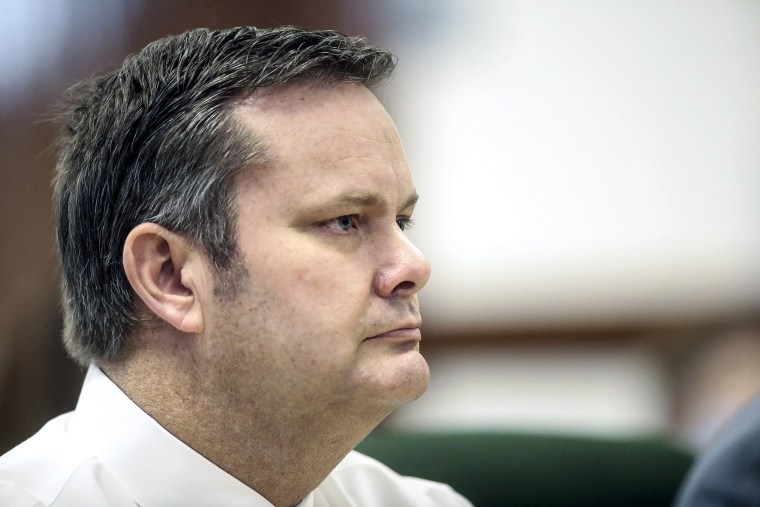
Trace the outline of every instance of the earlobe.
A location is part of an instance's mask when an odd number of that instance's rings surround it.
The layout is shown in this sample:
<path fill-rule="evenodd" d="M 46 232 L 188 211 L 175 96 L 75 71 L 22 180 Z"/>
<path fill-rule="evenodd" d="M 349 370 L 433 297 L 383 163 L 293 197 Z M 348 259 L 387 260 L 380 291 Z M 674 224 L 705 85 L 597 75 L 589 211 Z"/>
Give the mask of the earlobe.
<path fill-rule="evenodd" d="M 201 333 L 204 327 L 202 308 L 199 291 L 202 279 L 202 268 L 199 258 L 184 238 L 158 225 L 150 223 L 144 223 L 135 227 L 129 234 L 125 242 L 123 253 L 123 263 L 126 275 L 135 293 L 152 312 L 178 330 L 187 333 Z"/>

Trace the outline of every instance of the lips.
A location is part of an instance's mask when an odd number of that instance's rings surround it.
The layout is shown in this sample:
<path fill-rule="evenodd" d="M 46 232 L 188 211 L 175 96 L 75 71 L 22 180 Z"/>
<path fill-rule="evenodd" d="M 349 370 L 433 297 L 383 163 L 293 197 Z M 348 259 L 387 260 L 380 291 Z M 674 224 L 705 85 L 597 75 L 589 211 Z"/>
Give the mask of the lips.
<path fill-rule="evenodd" d="M 381 339 L 385 340 L 402 341 L 421 341 L 420 324 L 418 320 L 417 322 L 404 323 L 396 327 L 367 338 L 367 340 L 377 340 Z"/>

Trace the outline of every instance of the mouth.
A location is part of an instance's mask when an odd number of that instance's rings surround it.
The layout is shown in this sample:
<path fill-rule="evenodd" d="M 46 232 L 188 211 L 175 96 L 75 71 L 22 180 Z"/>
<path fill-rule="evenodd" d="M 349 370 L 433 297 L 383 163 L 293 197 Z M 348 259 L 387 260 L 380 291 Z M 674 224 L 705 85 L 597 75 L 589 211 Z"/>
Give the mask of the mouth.
<path fill-rule="evenodd" d="M 385 341 L 402 343 L 409 342 L 419 342 L 421 339 L 420 323 L 416 322 L 414 323 L 404 324 L 394 329 L 366 338 L 365 341 Z"/>

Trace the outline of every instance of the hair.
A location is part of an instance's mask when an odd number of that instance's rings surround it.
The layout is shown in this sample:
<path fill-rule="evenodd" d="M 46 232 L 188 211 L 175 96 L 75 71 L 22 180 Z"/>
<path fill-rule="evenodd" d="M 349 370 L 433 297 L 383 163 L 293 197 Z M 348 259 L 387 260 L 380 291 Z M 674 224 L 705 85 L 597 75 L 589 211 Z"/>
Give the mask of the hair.
<path fill-rule="evenodd" d="M 243 27 L 217 31 L 198 29 L 155 41 L 124 61 L 119 68 L 88 79 L 69 89 L 62 105 L 63 121 L 55 186 L 58 249 L 62 270 L 63 341 L 70 356 L 82 365 L 121 359 L 140 323 L 137 301 L 122 266 L 123 245 L 128 234 L 138 223 L 153 222 L 185 237 L 209 257 L 218 275 L 234 270 L 238 257 L 235 233 L 236 214 L 234 180 L 243 169 L 266 160 L 265 148 L 255 134 L 235 120 L 233 110 L 238 101 L 258 89 L 297 82 L 307 84 L 357 83 L 371 88 L 391 76 L 396 58 L 385 50 L 368 45 L 363 38 L 354 38 L 332 31 L 308 31 L 291 27 L 264 29 Z"/>

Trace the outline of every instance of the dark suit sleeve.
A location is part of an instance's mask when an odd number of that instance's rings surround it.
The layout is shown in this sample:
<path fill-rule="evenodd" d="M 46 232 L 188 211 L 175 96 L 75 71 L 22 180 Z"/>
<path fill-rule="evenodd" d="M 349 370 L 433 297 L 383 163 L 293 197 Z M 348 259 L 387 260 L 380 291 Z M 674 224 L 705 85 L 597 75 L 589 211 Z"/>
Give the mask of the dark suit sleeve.
<path fill-rule="evenodd" d="M 752 402 L 722 430 L 716 440 L 697 461 L 685 480 L 677 497 L 674 507 L 760 507 L 760 397 Z"/>

